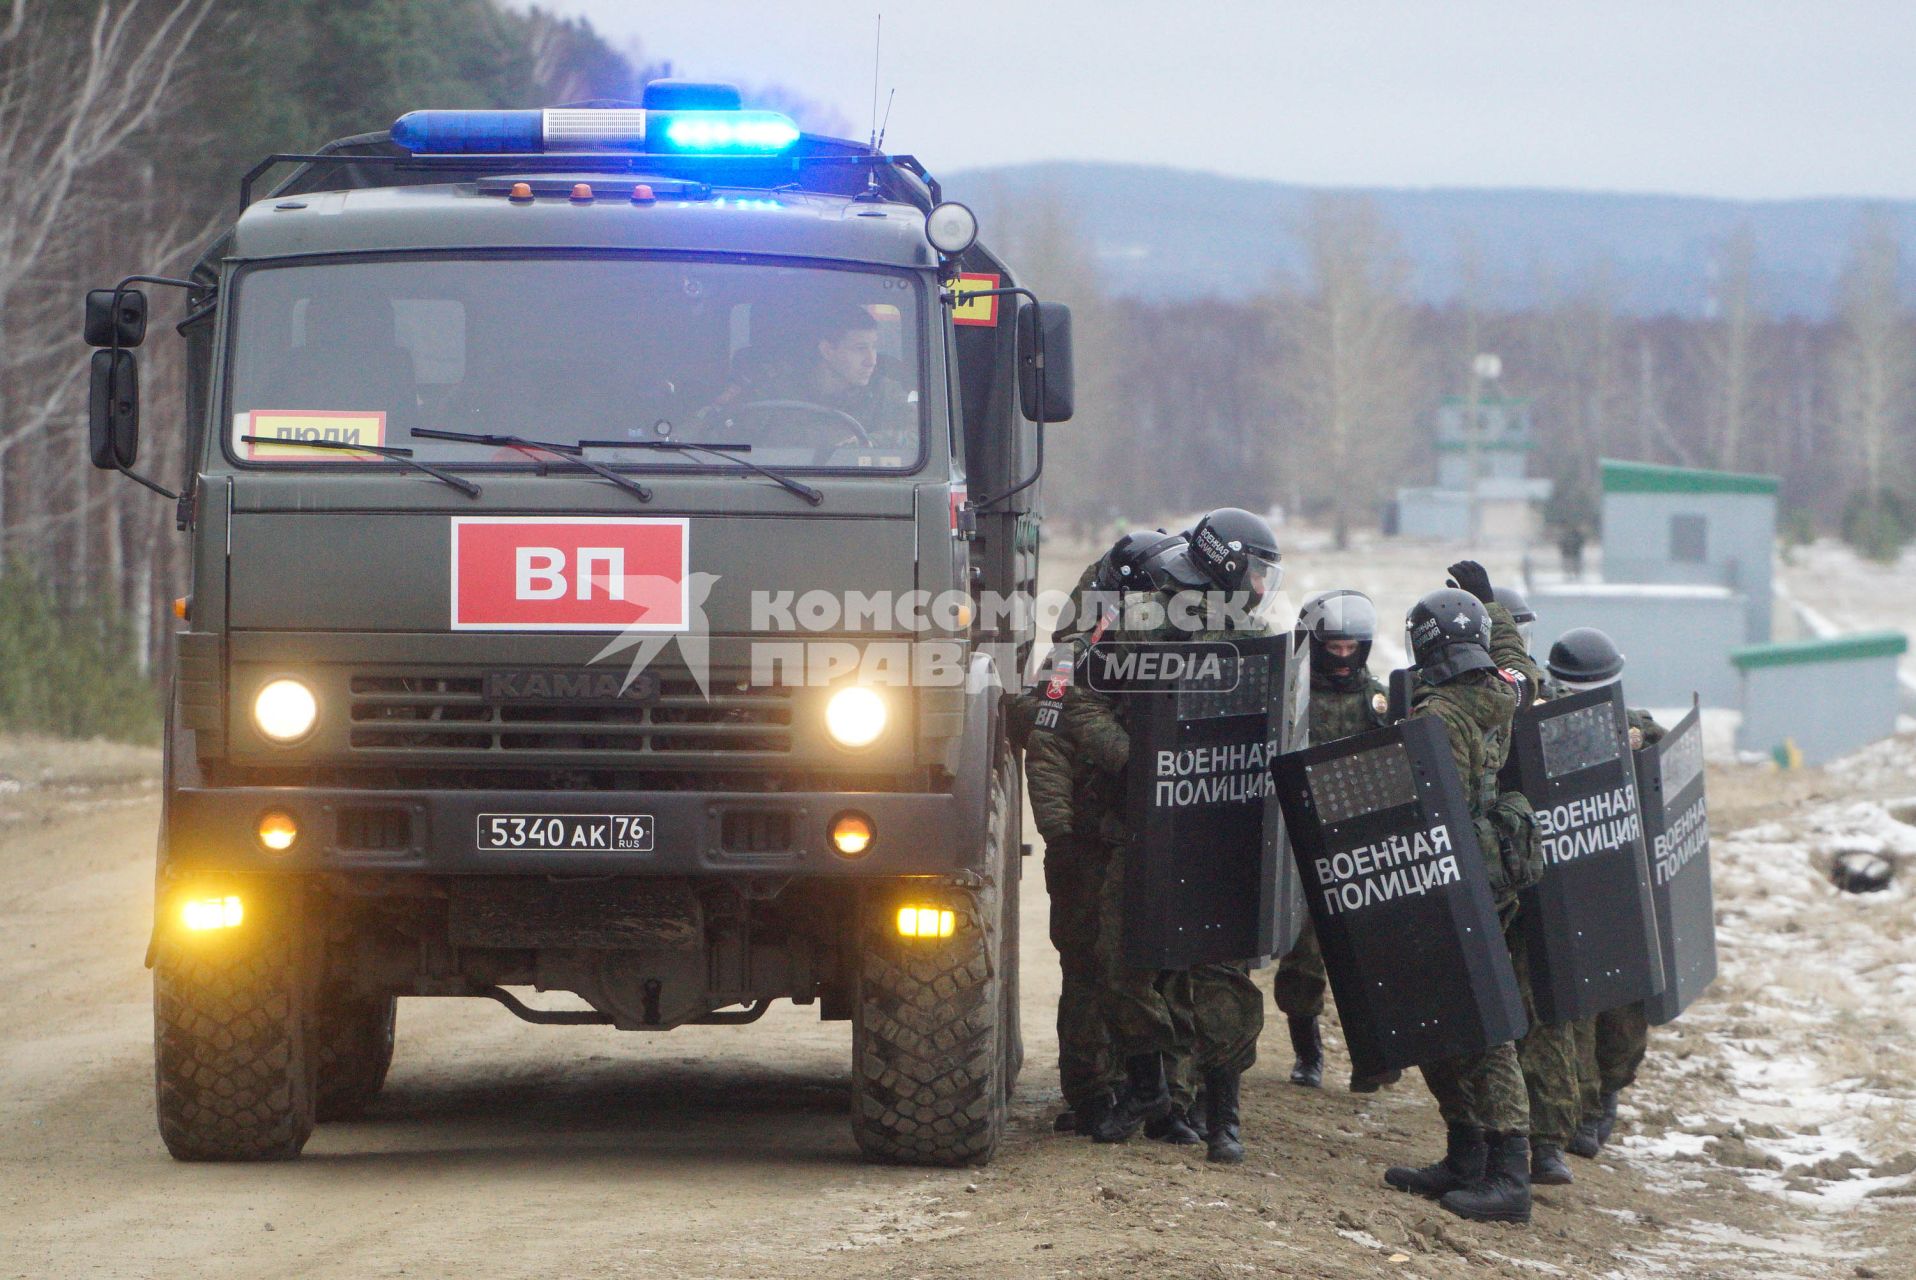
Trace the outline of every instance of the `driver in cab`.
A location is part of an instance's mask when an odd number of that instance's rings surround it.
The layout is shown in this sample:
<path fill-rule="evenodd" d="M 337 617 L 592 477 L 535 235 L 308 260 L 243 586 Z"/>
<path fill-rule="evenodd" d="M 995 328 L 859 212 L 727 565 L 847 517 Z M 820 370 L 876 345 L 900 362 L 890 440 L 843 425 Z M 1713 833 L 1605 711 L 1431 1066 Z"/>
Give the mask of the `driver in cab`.
<path fill-rule="evenodd" d="M 814 329 L 810 352 L 769 368 L 745 385 L 733 385 L 713 408 L 723 414 L 756 417 L 763 423 L 804 417 L 822 420 L 817 429 L 842 428 L 842 445 L 873 448 L 905 455 L 904 461 L 917 452 L 916 409 L 902 384 L 878 371 L 880 324 L 864 306 L 847 305 L 834 310 L 825 325 Z M 769 425 L 758 428 L 779 437 L 796 428 Z"/>

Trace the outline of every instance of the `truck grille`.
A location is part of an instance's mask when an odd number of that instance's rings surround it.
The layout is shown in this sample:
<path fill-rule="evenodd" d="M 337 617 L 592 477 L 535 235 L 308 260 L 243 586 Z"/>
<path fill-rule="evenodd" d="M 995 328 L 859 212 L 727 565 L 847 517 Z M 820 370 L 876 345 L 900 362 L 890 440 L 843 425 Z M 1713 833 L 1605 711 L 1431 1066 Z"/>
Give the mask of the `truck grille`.
<path fill-rule="evenodd" d="M 698 755 L 784 755 L 791 747 L 791 690 L 783 688 L 719 689 L 707 700 L 690 679 L 665 679 L 657 696 L 648 701 L 603 705 L 559 702 L 487 702 L 479 675 L 360 674 L 351 678 L 351 747 L 356 753 L 405 755 L 486 753 L 503 760 L 615 753 L 663 758 Z"/>

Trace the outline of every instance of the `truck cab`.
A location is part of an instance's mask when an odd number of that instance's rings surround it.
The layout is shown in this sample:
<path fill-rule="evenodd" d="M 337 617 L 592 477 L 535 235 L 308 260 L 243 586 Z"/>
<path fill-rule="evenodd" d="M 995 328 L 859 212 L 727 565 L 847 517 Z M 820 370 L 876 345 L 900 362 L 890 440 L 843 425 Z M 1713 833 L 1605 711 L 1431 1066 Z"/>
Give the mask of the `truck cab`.
<path fill-rule="evenodd" d="M 950 1164 L 990 1158 L 1021 1057 L 1016 1008 L 1020 778 L 999 705 L 1029 654 L 1030 610 L 1006 606 L 1035 584 L 1041 429 L 1070 415 L 1069 314 L 1028 295 L 914 159 L 806 134 L 721 87 L 655 82 L 641 107 L 411 113 L 382 133 L 331 143 L 253 200 L 184 281 L 134 280 L 89 296 L 93 461 L 140 478 L 137 380 L 148 282 L 182 287 L 190 469 L 176 496 L 193 567 L 169 698 L 153 964 L 160 1133 L 180 1159 L 280 1159 L 297 1153 L 316 1122 L 355 1114 L 378 1092 L 392 1054 L 396 996 L 488 996 L 531 1022 L 594 1022 L 640 1031 L 755 1020 L 780 998 L 853 1023 L 853 1136 L 872 1158 Z M 591 1009 L 546 1009 L 510 989 L 575 992 Z"/>

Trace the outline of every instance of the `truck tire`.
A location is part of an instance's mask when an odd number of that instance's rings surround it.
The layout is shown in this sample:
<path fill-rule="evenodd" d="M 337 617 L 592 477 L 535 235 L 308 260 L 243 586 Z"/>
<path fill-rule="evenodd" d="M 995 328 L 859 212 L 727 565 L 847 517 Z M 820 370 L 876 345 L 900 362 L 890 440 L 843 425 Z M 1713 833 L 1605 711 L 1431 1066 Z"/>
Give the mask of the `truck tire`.
<path fill-rule="evenodd" d="M 1001 763 L 1005 780 L 1004 847 L 1005 855 L 1001 883 L 1005 886 L 1001 929 L 1004 979 L 1002 983 L 1001 1037 L 1005 1059 L 1003 1088 L 1009 1102 L 1024 1063 L 1020 995 L 1021 932 L 1020 921 L 1023 856 L 1022 831 L 1023 799 L 1018 783 L 1020 771 L 1015 758 L 1008 755 Z M 994 805 L 993 822 L 1001 817 Z"/>
<path fill-rule="evenodd" d="M 862 920 L 858 988 L 853 1013 L 852 1128 L 861 1151 L 869 1158 L 891 1162 L 946 1166 L 986 1163 L 995 1152 L 1004 1131 L 1008 1095 L 1003 1017 L 1005 957 L 1000 886 L 996 882 L 976 890 L 948 887 L 914 896 L 914 901 L 948 907 L 956 917 L 952 938 L 919 940 L 899 938 L 890 914 L 896 900 L 878 896 Z M 994 777 L 986 865 L 1002 872 L 1009 793 L 1002 772 Z"/>
<path fill-rule="evenodd" d="M 315 1009 L 310 1036 L 316 1060 L 315 1111 L 319 1122 L 356 1119 L 383 1088 L 393 1056 L 396 1024 L 396 996 L 369 996 L 337 990 L 321 994 Z"/>
<path fill-rule="evenodd" d="M 241 1161 L 289 1159 L 298 1155 L 314 1127 L 313 1074 L 306 1046 L 306 989 L 301 932 L 292 913 L 255 911 L 232 937 L 163 941 L 154 960 L 156 1096 L 160 1133 L 171 1156 L 183 1161 Z"/>

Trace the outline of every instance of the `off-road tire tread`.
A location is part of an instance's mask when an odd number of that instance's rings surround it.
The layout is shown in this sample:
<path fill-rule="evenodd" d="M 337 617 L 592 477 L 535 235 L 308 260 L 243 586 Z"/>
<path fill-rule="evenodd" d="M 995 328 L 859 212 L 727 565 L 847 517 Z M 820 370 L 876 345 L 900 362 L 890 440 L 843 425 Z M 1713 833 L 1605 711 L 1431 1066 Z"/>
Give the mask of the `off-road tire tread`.
<path fill-rule="evenodd" d="M 311 1040 L 316 1062 L 315 1109 L 318 1122 L 349 1120 L 359 1117 L 383 1087 L 393 1058 L 397 999 L 392 996 L 365 996 L 347 992 L 328 992 L 318 1001 L 313 1020 Z"/>
<path fill-rule="evenodd" d="M 1001 907 L 996 884 L 976 890 L 947 889 L 926 899 L 940 898 L 958 915 L 953 938 L 928 944 L 899 939 L 881 910 L 863 922 L 859 989 L 854 1018 L 852 1126 L 857 1143 L 867 1158 L 900 1163 L 948 1166 L 987 1163 L 1002 1138 L 1007 1110 L 1006 1049 L 1002 1042 L 1001 957 L 997 957 Z M 1009 800 L 1000 776 L 994 776 L 986 864 L 1002 873 L 1004 819 Z"/>
<path fill-rule="evenodd" d="M 188 1161 L 246 1161 L 288 1159 L 298 1156 L 314 1126 L 311 1071 L 306 1056 L 297 943 L 292 931 L 263 920 L 256 929 L 249 925 L 243 945 L 199 948 L 176 942 L 161 947 L 154 969 L 156 1098 L 160 1135 L 173 1158 Z"/>

